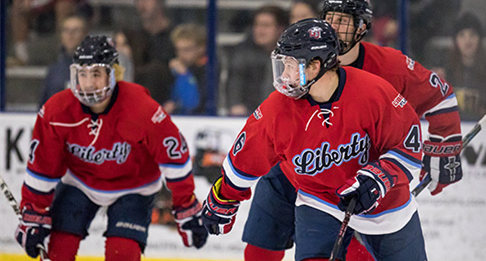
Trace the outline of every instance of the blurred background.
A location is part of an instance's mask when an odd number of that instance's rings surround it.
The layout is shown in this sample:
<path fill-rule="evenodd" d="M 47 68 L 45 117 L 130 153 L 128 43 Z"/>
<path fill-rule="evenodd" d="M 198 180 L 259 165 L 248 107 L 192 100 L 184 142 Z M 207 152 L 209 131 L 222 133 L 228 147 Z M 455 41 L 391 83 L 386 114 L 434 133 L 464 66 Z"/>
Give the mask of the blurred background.
<path fill-rule="evenodd" d="M 148 88 L 153 98 L 172 114 L 191 145 L 200 199 L 204 198 L 210 185 L 219 174 L 220 165 L 246 117 L 273 91 L 270 55 L 281 32 L 290 24 L 301 19 L 318 16 L 322 3 L 318 0 L 0 0 L 0 141 L 0 166 L 14 192 L 18 193 L 24 171 L 30 131 L 34 121 L 35 113 L 49 97 L 69 86 L 69 68 L 75 48 L 87 34 L 102 34 L 111 36 L 120 55 L 119 62 L 125 69 L 124 80 L 140 84 Z M 462 131 L 468 130 L 486 111 L 486 65 L 484 31 L 486 24 L 486 0 L 371 0 L 374 13 L 372 28 L 365 41 L 398 49 L 416 61 L 439 74 L 453 86 L 458 100 L 462 120 L 466 121 Z M 457 193 L 452 192 L 435 201 L 424 195 L 420 202 L 425 215 L 423 222 L 429 250 L 455 249 L 455 256 L 443 251 L 432 251 L 431 260 L 451 260 L 459 256 L 471 260 L 484 260 L 486 233 L 480 220 L 486 213 L 486 200 L 482 191 L 486 182 L 486 151 L 482 145 L 486 139 L 484 135 L 466 153 L 468 174 Z M 160 195 L 151 219 L 158 234 L 171 233 L 175 236 L 160 242 L 152 238 L 153 249 L 159 249 L 151 256 L 166 256 L 169 250 L 175 256 L 198 256 L 202 252 L 188 251 L 181 247 L 175 232 L 170 203 L 170 193 L 164 189 Z M 243 252 L 238 230 L 232 237 L 224 239 L 212 238 L 205 253 L 207 257 L 218 258 L 222 249 L 234 260 Z M 16 221 L 7 206 L 0 206 L 0 217 L 12 219 L 0 228 L 6 234 L 0 236 L 0 261 L 2 252 L 21 252 L 10 235 Z M 81 253 L 96 255 L 88 250 L 103 243 L 94 237 Z M 459 210 L 453 213 L 463 215 L 456 220 L 441 214 L 450 212 L 450 205 Z M 94 223 L 93 233 L 101 234 L 105 223 L 101 220 Z M 249 204 L 246 204 L 239 219 L 239 223 L 244 222 Z M 460 229 L 464 234 L 449 237 Z"/>
<path fill-rule="evenodd" d="M 54 93 L 67 87 L 69 77 L 68 68 L 74 48 L 86 34 L 105 34 L 112 37 L 120 54 L 120 62 L 125 68 L 125 80 L 137 82 L 148 88 L 154 98 L 171 114 L 190 115 L 248 116 L 273 89 L 269 55 L 279 35 L 288 24 L 303 18 L 316 16 L 320 7 L 320 0 L 85 0 L 1 0 L 1 53 L 2 75 L 0 89 L 0 110 L 9 112 L 26 111 L 34 112 Z M 483 36 L 483 28 L 486 23 L 486 2 L 482 0 L 371 0 L 374 13 L 373 27 L 366 40 L 385 46 L 390 46 L 401 50 L 413 59 L 440 74 L 455 88 L 460 105 L 462 120 L 477 120 L 484 112 L 485 87 L 483 83 L 486 77 Z"/>

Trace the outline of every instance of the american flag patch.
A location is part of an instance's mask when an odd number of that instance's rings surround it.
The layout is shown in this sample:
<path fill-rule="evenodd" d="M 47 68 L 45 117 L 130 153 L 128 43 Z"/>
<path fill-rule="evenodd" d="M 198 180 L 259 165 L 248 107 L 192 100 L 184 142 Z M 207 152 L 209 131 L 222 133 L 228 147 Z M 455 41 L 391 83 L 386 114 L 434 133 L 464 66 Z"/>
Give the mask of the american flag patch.
<path fill-rule="evenodd" d="M 154 114 L 151 119 L 154 124 L 162 122 L 166 117 L 166 115 L 161 106 L 159 106 L 157 110 Z"/>
<path fill-rule="evenodd" d="M 260 119 L 264 116 L 263 115 L 261 111 L 260 106 L 254 111 L 253 115 L 257 121 L 258 120 Z"/>
<path fill-rule="evenodd" d="M 394 107 L 399 107 L 399 105 L 402 109 L 407 102 L 407 100 L 400 94 L 398 94 L 395 99 L 394 99 L 392 103 Z"/>

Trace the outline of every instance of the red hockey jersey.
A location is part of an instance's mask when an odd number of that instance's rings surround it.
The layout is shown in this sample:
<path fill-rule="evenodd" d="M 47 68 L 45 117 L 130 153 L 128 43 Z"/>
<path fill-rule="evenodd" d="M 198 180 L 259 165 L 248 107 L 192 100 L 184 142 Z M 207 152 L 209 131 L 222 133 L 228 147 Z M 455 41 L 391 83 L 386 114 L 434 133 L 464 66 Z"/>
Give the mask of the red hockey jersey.
<path fill-rule="evenodd" d="M 424 116 L 429 123 L 429 134 L 436 135 L 445 138 L 455 135 L 461 135 L 460 120 L 458 111 L 457 102 L 452 86 L 442 79 L 435 73 L 428 70 L 419 63 L 409 58 L 399 51 L 395 49 L 387 47 L 382 47 L 366 42 L 361 42 L 360 47 L 360 54 L 357 60 L 351 66 L 365 70 L 381 77 L 390 82 L 395 89 L 404 96 L 420 117 Z"/>
<path fill-rule="evenodd" d="M 53 191 L 59 180 L 80 189 L 94 202 L 100 205 L 109 205 L 121 196 L 130 193 L 149 195 L 157 192 L 162 186 L 161 171 L 173 196 L 173 204 L 179 206 L 190 201 L 193 194 L 194 186 L 191 163 L 187 146 L 182 135 L 159 104 L 152 99 L 145 88 L 136 84 L 125 82 L 118 82 L 108 108 L 102 114 L 93 114 L 75 98 L 70 90 L 65 90 L 50 98 L 39 112 L 36 121 L 31 142 L 27 173 L 22 191 L 22 202 L 34 203 L 40 207 L 49 206 Z"/>
<path fill-rule="evenodd" d="M 388 82 L 377 76 L 351 67 L 345 67 L 338 70 L 339 76 L 339 85 L 330 102 L 318 104 L 309 97 L 295 100 L 275 92 L 268 97 L 247 121 L 223 164 L 224 179 L 221 193 L 224 198 L 240 200 L 249 199 L 249 188 L 257 182 L 259 176 L 265 175 L 279 161 L 282 170 L 298 191 L 298 195 L 296 205 L 306 204 L 342 219 L 344 214 L 336 206 L 339 200 L 335 192 L 346 180 L 353 177 L 366 165 L 372 163 L 380 169 L 398 177 L 395 186 L 390 190 L 377 208 L 370 215 L 354 215 L 349 225 L 362 233 L 373 234 L 391 233 L 398 230 L 405 225 L 416 210 L 415 202 L 409 191 L 409 180 L 420 171 L 422 154 L 421 145 L 420 122 L 412 107 L 406 101 Z"/>

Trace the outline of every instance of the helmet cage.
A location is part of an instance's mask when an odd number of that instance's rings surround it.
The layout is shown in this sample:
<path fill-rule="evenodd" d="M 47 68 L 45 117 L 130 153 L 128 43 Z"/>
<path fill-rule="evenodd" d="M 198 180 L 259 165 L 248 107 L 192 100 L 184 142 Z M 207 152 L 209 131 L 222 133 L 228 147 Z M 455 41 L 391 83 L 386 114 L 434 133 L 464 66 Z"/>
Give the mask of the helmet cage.
<path fill-rule="evenodd" d="M 353 19 L 354 30 L 350 31 L 346 30 L 345 35 L 352 35 L 351 40 L 339 39 L 341 46 L 341 55 L 345 54 L 351 50 L 359 41 L 361 41 L 371 28 L 372 10 L 371 10 L 367 0 L 325 0 L 324 3 L 321 18 L 328 21 L 327 13 L 332 12 L 341 13 L 351 15 Z M 364 25 L 366 25 L 366 29 L 358 33 L 358 29 Z M 331 17 L 330 21 L 334 20 L 332 16 L 337 15 L 334 13 Z"/>
<path fill-rule="evenodd" d="M 113 92 L 114 88 L 116 84 L 115 75 L 114 69 L 110 65 L 106 64 L 100 64 L 82 65 L 75 63 L 70 66 L 70 88 L 75 97 L 83 104 L 87 106 L 92 106 L 100 103 L 110 97 Z M 96 67 L 101 67 L 106 69 L 108 77 L 108 81 L 107 85 L 100 89 L 96 89 L 91 91 L 82 90 L 79 80 L 79 70 L 84 69 L 90 71 Z"/>

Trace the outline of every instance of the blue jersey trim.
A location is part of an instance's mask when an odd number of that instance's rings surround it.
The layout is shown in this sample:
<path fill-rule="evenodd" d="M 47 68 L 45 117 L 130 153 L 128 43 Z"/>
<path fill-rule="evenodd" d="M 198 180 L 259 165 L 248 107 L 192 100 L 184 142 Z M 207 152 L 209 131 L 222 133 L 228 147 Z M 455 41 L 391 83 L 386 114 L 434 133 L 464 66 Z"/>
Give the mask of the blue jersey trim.
<path fill-rule="evenodd" d="M 60 178 L 49 178 L 47 177 L 43 174 L 36 172 L 32 171 L 31 169 L 27 168 L 26 170 L 28 175 L 29 175 L 35 178 L 35 179 L 42 180 L 42 181 L 56 183 L 60 181 Z"/>

